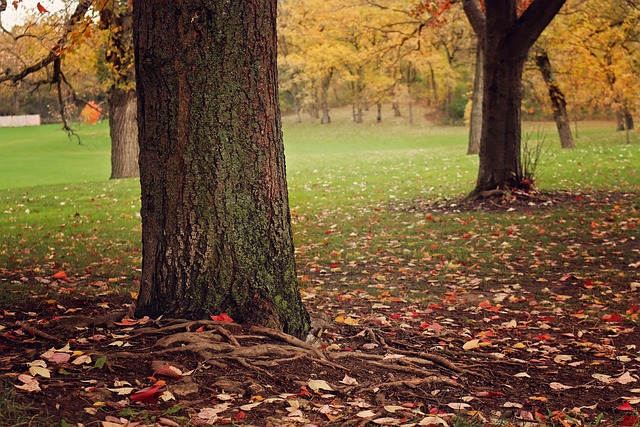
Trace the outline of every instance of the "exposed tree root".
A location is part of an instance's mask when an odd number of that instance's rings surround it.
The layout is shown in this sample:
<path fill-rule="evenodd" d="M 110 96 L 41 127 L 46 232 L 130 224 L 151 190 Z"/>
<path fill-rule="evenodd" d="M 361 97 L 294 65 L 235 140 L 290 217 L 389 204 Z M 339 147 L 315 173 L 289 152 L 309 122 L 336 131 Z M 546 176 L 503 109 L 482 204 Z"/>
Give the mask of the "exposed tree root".
<path fill-rule="evenodd" d="M 66 342 L 59 338 L 46 333 L 26 323 L 22 322 L 16 322 L 16 326 L 17 326 L 23 331 L 34 336 L 53 342 L 57 344 L 63 344 Z"/>
<path fill-rule="evenodd" d="M 275 330 L 259 326 L 251 326 L 247 335 L 242 325 L 208 321 L 174 321 L 168 325 L 140 328 L 132 334 L 132 338 L 146 342 L 145 338 L 161 336 L 147 351 L 154 355 L 170 355 L 191 352 L 198 355 L 202 359 L 202 363 L 226 371 L 234 366 L 274 379 L 274 373 L 270 371 L 290 362 L 303 359 L 328 369 L 338 371 L 334 375 L 341 378 L 346 375 L 357 376 L 348 365 L 363 367 L 369 365 L 372 371 L 384 370 L 389 373 L 389 381 L 378 384 L 349 385 L 335 388 L 350 393 L 355 390 L 360 391 L 371 391 L 395 387 L 404 387 L 415 388 L 422 386 L 438 384 L 459 388 L 464 386 L 445 375 L 438 374 L 434 369 L 445 369 L 456 374 L 469 373 L 445 357 L 429 353 L 398 348 L 388 343 L 371 329 L 366 329 L 360 332 L 372 342 L 377 344 L 384 354 L 379 354 L 356 351 L 324 351 L 294 337 Z M 111 355 L 115 358 L 127 358 L 140 357 L 140 353 L 128 352 L 122 352 Z M 395 379 L 404 376 L 408 377 L 404 379 Z M 360 378 L 364 377 L 360 371 Z"/>

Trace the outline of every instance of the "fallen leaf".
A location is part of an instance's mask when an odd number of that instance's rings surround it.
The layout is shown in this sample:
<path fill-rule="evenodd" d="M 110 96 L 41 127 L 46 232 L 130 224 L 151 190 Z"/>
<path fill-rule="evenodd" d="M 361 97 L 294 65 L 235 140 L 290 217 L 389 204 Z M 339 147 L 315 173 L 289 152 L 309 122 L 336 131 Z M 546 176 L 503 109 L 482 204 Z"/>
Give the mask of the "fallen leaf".
<path fill-rule="evenodd" d="M 31 392 L 40 392 L 41 390 L 39 383 L 36 378 L 30 375 L 24 374 L 18 375 L 18 380 L 22 382 L 22 385 L 15 385 L 16 388 L 26 391 Z"/>
<path fill-rule="evenodd" d="M 603 383 L 608 384 L 614 383 L 615 381 L 611 376 L 603 374 L 598 374 L 596 373 L 591 375 L 592 377 L 593 378 Z"/>
<path fill-rule="evenodd" d="M 169 362 L 154 360 L 151 364 L 152 369 L 154 373 L 158 375 L 163 376 L 174 379 L 178 379 L 182 377 L 183 373 L 180 369 L 170 364 Z"/>
<path fill-rule="evenodd" d="M 39 375 L 40 376 L 44 378 L 49 378 L 51 377 L 51 373 L 49 369 L 43 367 L 37 366 L 31 366 L 29 369 L 29 373 L 34 377 Z"/>
<path fill-rule="evenodd" d="M 262 401 L 258 401 L 258 402 L 251 403 L 240 406 L 240 409 L 244 411 L 249 411 L 263 403 Z"/>
<path fill-rule="evenodd" d="M 633 382 L 637 382 L 637 378 L 633 377 L 628 371 L 616 378 L 615 378 L 614 382 L 621 384 L 627 384 Z"/>
<path fill-rule="evenodd" d="M 348 385 L 358 385 L 358 383 L 356 379 L 349 376 L 345 374 L 344 378 L 340 381 L 340 383 Z"/>
<path fill-rule="evenodd" d="M 456 411 L 460 411 L 465 410 L 471 408 L 471 407 L 469 404 L 465 403 L 451 403 L 447 404 L 447 406 Z"/>
<path fill-rule="evenodd" d="M 318 392 L 318 390 L 333 391 L 333 390 L 326 381 L 322 380 L 309 380 L 307 384 L 309 388 L 311 388 L 314 392 Z"/>
<path fill-rule="evenodd" d="M 384 417 L 382 418 L 378 418 L 373 420 L 372 422 L 378 425 L 399 425 L 402 421 L 402 420 L 389 417 Z"/>
<path fill-rule="evenodd" d="M 77 365 L 88 364 L 92 363 L 92 360 L 90 355 L 81 355 L 79 356 L 71 362 L 73 365 Z"/>
<path fill-rule="evenodd" d="M 554 390 L 567 390 L 572 388 L 574 387 L 570 386 L 564 385 L 558 382 L 552 382 L 548 385 Z"/>
<path fill-rule="evenodd" d="M 626 402 L 616 407 L 617 410 L 626 411 L 634 411 L 634 409 L 632 405 L 628 402 Z"/>
<path fill-rule="evenodd" d="M 132 393 L 134 389 L 133 387 L 120 387 L 116 388 L 108 388 L 106 389 L 117 394 L 118 395 L 128 395 Z"/>
<path fill-rule="evenodd" d="M 165 385 L 165 382 L 161 380 L 156 382 L 153 386 L 147 387 L 129 396 L 131 400 L 140 402 L 156 404 L 158 403 L 158 400 L 163 393 L 158 390 Z"/>
<path fill-rule="evenodd" d="M 563 364 L 572 360 L 572 356 L 568 355 L 556 355 L 554 358 L 554 362 L 559 364 Z"/>
<path fill-rule="evenodd" d="M 478 339 L 474 339 L 467 342 L 463 345 L 463 349 L 468 351 L 469 350 L 475 349 L 479 347 L 480 345 L 480 340 Z"/>
<path fill-rule="evenodd" d="M 47 357 L 45 357 L 47 361 L 57 364 L 62 364 L 68 362 L 72 356 L 68 353 L 54 352 L 51 356 Z"/>
<path fill-rule="evenodd" d="M 418 425 L 423 426 L 438 425 L 439 424 L 448 427 L 448 423 L 443 419 L 437 416 L 430 416 L 423 418 L 418 424 Z"/>
<path fill-rule="evenodd" d="M 234 321 L 233 320 L 227 313 L 223 313 L 219 315 L 212 315 L 210 316 L 212 320 L 222 322 L 231 323 Z"/>
<path fill-rule="evenodd" d="M 124 318 L 121 321 L 117 322 L 113 322 L 113 324 L 120 326 L 125 326 L 125 327 L 129 326 L 133 326 L 138 324 L 139 322 L 140 321 L 136 319 Z"/>
<path fill-rule="evenodd" d="M 63 271 L 57 271 L 52 277 L 56 279 L 63 279 L 67 278 L 67 274 Z"/>
<path fill-rule="evenodd" d="M 622 417 L 624 418 L 618 422 L 618 426 L 625 427 L 632 427 L 639 426 L 640 424 L 640 417 L 634 415 L 626 414 Z"/>
<path fill-rule="evenodd" d="M 612 314 L 604 315 L 602 318 L 603 321 L 614 323 L 623 322 L 624 319 L 619 315 L 614 313 Z"/>
<path fill-rule="evenodd" d="M 371 418 L 377 415 L 376 414 L 374 411 L 368 410 L 364 410 L 366 411 L 360 411 L 355 415 L 361 418 Z"/>

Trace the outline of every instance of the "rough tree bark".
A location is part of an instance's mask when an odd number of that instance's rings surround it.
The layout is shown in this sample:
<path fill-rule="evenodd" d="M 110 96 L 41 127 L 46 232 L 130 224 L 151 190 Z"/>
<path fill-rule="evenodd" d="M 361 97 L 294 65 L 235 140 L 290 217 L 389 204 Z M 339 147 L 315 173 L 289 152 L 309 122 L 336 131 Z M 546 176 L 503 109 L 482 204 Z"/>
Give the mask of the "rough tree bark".
<path fill-rule="evenodd" d="M 524 64 L 528 51 L 538 37 L 564 4 L 564 0 L 534 0 L 520 17 L 517 13 L 517 0 L 505 0 L 485 2 L 485 13 L 482 9 L 478 0 L 463 0 L 464 10 L 475 32 L 483 42 L 484 62 L 483 115 L 479 159 L 479 172 L 475 190 L 472 194 L 481 194 L 486 191 L 519 187 L 521 179 L 519 175 L 522 170 L 520 153 L 521 145 L 521 119 L 520 112 L 522 97 L 522 75 Z"/>
<path fill-rule="evenodd" d="M 139 167 L 139 153 L 138 136 L 137 113 L 137 95 L 135 90 L 131 89 L 121 89 L 117 87 L 112 87 L 109 92 L 109 120 L 111 144 L 111 179 L 129 178 L 138 177 L 140 172 Z"/>
<path fill-rule="evenodd" d="M 304 336 L 309 328 L 309 319 L 298 290 L 288 201 L 277 85 L 276 46 L 276 0 L 253 0 L 214 2 L 202 0 L 167 2 L 160 0 L 134 0 L 134 35 L 137 79 L 142 205 L 143 268 L 136 315 L 200 318 L 226 311 L 236 321 L 272 327 L 299 337 Z"/>
<path fill-rule="evenodd" d="M 567 149 L 575 148 L 575 144 L 573 138 L 570 126 L 570 120 L 567 113 L 565 97 L 563 93 L 558 86 L 553 74 L 547 51 L 542 49 L 537 51 L 534 57 L 537 66 L 540 71 L 547 86 L 552 106 L 554 119 L 557 127 L 562 148 Z"/>

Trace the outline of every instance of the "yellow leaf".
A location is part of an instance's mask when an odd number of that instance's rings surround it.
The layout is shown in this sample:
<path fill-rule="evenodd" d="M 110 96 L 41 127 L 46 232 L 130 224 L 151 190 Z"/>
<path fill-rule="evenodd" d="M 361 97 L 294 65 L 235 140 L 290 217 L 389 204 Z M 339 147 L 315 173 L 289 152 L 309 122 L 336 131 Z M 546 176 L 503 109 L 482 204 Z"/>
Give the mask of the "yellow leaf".
<path fill-rule="evenodd" d="M 480 340 L 476 339 L 466 342 L 463 346 L 463 349 L 466 350 L 470 350 L 478 348 L 480 345 Z"/>

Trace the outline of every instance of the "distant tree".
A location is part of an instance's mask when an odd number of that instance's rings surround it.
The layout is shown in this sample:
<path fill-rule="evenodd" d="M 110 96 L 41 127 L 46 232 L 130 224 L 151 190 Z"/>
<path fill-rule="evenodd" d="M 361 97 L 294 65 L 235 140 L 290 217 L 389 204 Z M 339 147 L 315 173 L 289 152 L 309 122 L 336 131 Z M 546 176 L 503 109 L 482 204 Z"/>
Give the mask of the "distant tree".
<path fill-rule="evenodd" d="M 198 0 L 167 2 L 163 0 L 134 0 L 133 14 L 137 88 L 139 96 L 138 113 L 141 175 L 143 267 L 140 292 L 136 308 L 137 315 L 203 318 L 226 311 L 236 321 L 269 326 L 302 338 L 309 328 L 309 317 L 302 303 L 298 288 L 285 173 L 285 163 L 278 101 L 276 51 L 276 0 L 252 0 L 217 2 Z"/>
<path fill-rule="evenodd" d="M 544 48 L 536 49 L 533 56 L 536 64 L 542 75 L 548 90 L 550 100 L 552 105 L 553 116 L 557 127 L 562 148 L 568 149 L 576 147 L 575 145 L 571 131 L 569 118 L 567 113 L 566 102 L 564 94 L 560 88 L 553 72 L 547 51 Z"/>
<path fill-rule="evenodd" d="M 564 0 L 534 0 L 520 16 L 518 12 L 518 0 L 488 1 L 484 3 L 484 11 L 478 0 L 463 0 L 464 10 L 483 47 L 483 115 L 479 157 L 479 172 L 474 195 L 480 195 L 484 192 L 498 189 L 503 190 L 523 187 L 521 152 L 521 125 L 522 75 L 525 61 L 529 50 L 545 28 L 564 4 Z"/>
<path fill-rule="evenodd" d="M 105 0 L 100 12 L 100 27 L 108 32 L 108 39 L 105 51 L 106 66 L 108 70 L 106 78 L 108 89 L 111 147 L 112 151 L 111 160 L 111 179 L 139 177 L 139 154 L 137 120 L 137 96 L 135 86 L 135 71 L 133 53 L 132 26 L 132 11 L 131 6 L 127 0 Z"/>
<path fill-rule="evenodd" d="M 105 74 L 109 94 L 110 132 L 112 141 L 111 178 L 135 177 L 139 175 L 136 115 L 136 104 L 131 27 L 131 10 L 127 0 L 82 0 L 77 3 L 73 12 L 59 25 L 58 36 L 51 44 L 40 34 L 35 32 L 37 27 L 30 27 L 16 35 L 3 28 L 3 32 L 15 40 L 35 38 L 48 48 L 46 52 L 29 58 L 22 58 L 22 65 L 15 69 L 6 70 L 0 77 L 0 82 L 8 82 L 14 84 L 42 71 L 46 71 L 46 78 L 36 79 L 36 85 L 50 84 L 57 87 L 60 116 L 66 131 L 73 131 L 68 123 L 65 108 L 67 102 L 62 94 L 64 86 L 71 91 L 73 98 L 78 98 L 71 80 L 65 70 L 72 65 L 65 62 L 74 58 L 70 53 L 87 44 L 87 40 L 96 41 L 91 35 L 95 22 L 91 14 L 96 10 L 100 15 L 100 27 L 108 32 L 108 42 L 104 50 Z M 48 14 L 45 9 L 39 8 L 37 13 Z M 0 2 L 0 7 L 6 4 Z"/>

